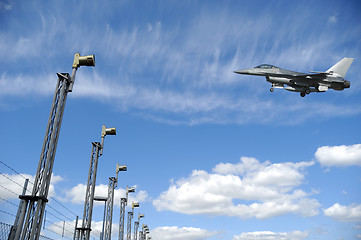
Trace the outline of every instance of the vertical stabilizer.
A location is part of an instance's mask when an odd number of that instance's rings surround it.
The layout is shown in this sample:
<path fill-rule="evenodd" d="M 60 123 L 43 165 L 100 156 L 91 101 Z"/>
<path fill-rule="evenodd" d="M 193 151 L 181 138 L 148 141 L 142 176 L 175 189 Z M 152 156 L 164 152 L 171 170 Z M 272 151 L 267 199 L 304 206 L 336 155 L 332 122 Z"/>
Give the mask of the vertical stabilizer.
<path fill-rule="evenodd" d="M 333 74 L 339 77 L 340 77 L 344 78 L 346 73 L 348 70 L 354 59 L 355 58 L 343 58 L 342 60 L 337 63 L 325 72 L 333 72 Z"/>

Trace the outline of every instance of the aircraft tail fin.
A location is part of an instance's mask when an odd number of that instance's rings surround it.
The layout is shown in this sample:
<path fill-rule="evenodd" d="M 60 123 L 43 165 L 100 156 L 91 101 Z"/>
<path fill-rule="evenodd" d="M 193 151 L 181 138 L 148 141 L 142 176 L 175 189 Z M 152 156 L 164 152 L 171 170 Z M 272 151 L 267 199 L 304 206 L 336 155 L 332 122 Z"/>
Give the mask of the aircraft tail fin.
<path fill-rule="evenodd" d="M 333 74 L 338 76 L 344 78 L 346 73 L 351 65 L 354 59 L 355 58 L 343 58 L 342 60 L 337 63 L 325 72 L 331 73 L 332 72 Z"/>

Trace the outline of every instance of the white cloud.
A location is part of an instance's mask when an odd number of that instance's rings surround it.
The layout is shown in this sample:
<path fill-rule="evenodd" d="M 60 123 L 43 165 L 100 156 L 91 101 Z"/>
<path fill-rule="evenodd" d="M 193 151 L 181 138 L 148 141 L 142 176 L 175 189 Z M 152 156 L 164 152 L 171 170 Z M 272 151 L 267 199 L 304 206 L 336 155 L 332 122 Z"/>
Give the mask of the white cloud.
<path fill-rule="evenodd" d="M 307 193 L 302 190 L 295 188 L 303 182 L 304 176 L 303 169 L 314 164 L 313 162 L 290 163 L 272 164 L 268 162 L 261 163 L 256 159 L 242 157 L 240 163 L 236 164 L 224 163 L 219 164 L 213 169 L 214 173 L 210 173 L 200 170 L 194 170 L 190 176 L 170 185 L 169 189 L 158 196 L 152 203 L 159 211 L 166 210 L 188 214 L 196 214 L 217 215 L 236 216 L 242 218 L 248 218 L 255 217 L 261 219 L 282 215 L 289 213 L 300 214 L 303 216 L 313 216 L 318 214 L 318 209 L 320 205 L 317 200 L 307 197 L 312 193 Z"/>
<path fill-rule="evenodd" d="M 51 233 L 55 233 L 59 236 L 58 237 L 63 235 L 63 233 L 65 237 L 73 237 L 74 233 L 75 225 L 75 221 L 64 221 L 58 222 L 60 221 L 56 221 L 49 223 L 46 224 L 46 229 L 50 229 Z M 102 231 L 103 223 L 102 221 L 97 222 L 93 221 L 91 223 L 92 232 L 91 230 L 91 238 L 94 237 L 99 238 Z M 112 223 L 112 237 L 115 238 L 118 236 L 118 225 L 114 223 L 113 225 Z M 82 223 L 82 219 L 79 219 L 77 225 L 78 223 L 77 227 L 81 227 Z M 52 216 L 48 216 L 49 218 Z"/>
<path fill-rule="evenodd" d="M 347 206 L 340 205 L 339 203 L 335 203 L 334 205 L 324 210 L 323 210 L 325 215 L 329 217 L 330 217 L 336 221 L 343 222 L 361 222 L 361 204 L 357 205 L 358 204 L 354 204 Z"/>
<path fill-rule="evenodd" d="M 295 231 L 286 233 L 286 232 L 277 233 L 269 231 L 257 231 L 255 232 L 251 232 L 243 233 L 239 235 L 233 237 L 233 240 L 300 240 L 308 238 L 309 234 L 308 230 L 304 232 L 300 231 Z"/>
<path fill-rule="evenodd" d="M 210 232 L 204 229 L 191 227 L 184 227 L 180 228 L 175 226 L 165 226 L 163 227 L 158 227 L 154 229 L 152 229 L 150 234 L 152 238 L 152 239 L 159 240 L 185 240 L 183 239 L 190 240 L 200 240 L 209 238 L 218 234 L 217 232 Z"/>
<path fill-rule="evenodd" d="M 68 200 L 73 203 L 80 204 L 84 204 L 85 198 L 86 189 L 86 185 L 84 184 L 78 184 L 69 190 L 65 191 L 65 197 L 62 201 L 66 201 Z M 147 201 L 148 197 L 148 195 L 146 191 L 136 189 L 136 193 L 129 193 L 128 198 L 128 204 L 134 201 L 135 202 L 142 202 Z M 100 184 L 95 187 L 95 192 L 94 196 L 108 197 L 108 185 Z M 121 188 L 116 188 L 114 191 L 114 206 L 120 206 L 120 202 L 119 199 L 125 197 L 125 194 L 126 190 Z M 103 203 L 95 201 L 95 204 L 103 206 Z"/>
<path fill-rule="evenodd" d="M 354 144 L 356 145 L 352 145 L 346 146 L 347 145 L 335 146 L 325 146 L 318 148 L 315 154 L 316 159 L 320 162 L 321 165 L 326 166 L 350 166 L 354 165 L 361 166 L 361 144 Z"/>

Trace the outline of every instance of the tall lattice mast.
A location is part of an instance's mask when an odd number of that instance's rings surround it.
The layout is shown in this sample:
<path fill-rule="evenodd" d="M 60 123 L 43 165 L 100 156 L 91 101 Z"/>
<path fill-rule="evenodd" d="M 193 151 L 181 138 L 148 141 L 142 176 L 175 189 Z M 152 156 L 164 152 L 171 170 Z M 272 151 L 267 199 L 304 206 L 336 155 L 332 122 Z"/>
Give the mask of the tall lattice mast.
<path fill-rule="evenodd" d="M 125 209 L 127 205 L 128 201 L 128 194 L 131 192 L 135 192 L 135 187 L 130 187 L 130 189 L 127 185 L 126 192 L 126 196 L 125 198 L 121 198 L 120 207 L 120 212 L 119 229 L 119 240 L 123 240 L 124 238 L 124 233 L 125 213 Z"/>
<path fill-rule="evenodd" d="M 98 162 L 99 157 L 101 156 L 103 152 L 104 140 L 106 135 L 116 135 L 116 128 L 106 128 L 103 124 L 102 129 L 101 138 L 101 142 L 92 142 L 92 149 L 90 163 L 89 172 L 86 191 L 83 216 L 82 222 L 82 226 L 76 229 L 76 239 L 89 240 L 90 238 L 91 225 L 93 206 L 96 181 L 97 170 Z"/>
<path fill-rule="evenodd" d="M 116 167 L 116 177 L 110 177 L 109 179 L 108 196 L 106 204 L 106 216 L 105 220 L 106 222 L 105 227 L 105 231 L 103 239 L 107 240 L 111 240 L 112 220 L 113 209 L 114 195 L 114 190 L 117 186 L 118 178 L 118 172 L 121 171 L 127 171 L 127 166 L 125 165 L 121 165 L 117 164 Z"/>
<path fill-rule="evenodd" d="M 79 53 L 76 53 L 74 58 L 72 76 L 67 73 L 57 73 L 58 79 L 46 131 L 40 158 L 32 192 L 32 195 L 21 195 L 20 199 L 24 200 L 21 216 L 16 227 L 15 239 L 30 240 L 39 239 L 44 212 L 46 203 L 48 202 L 48 194 L 57 145 L 59 135 L 65 106 L 68 92 L 72 91 L 73 86 L 77 69 L 81 66 L 95 66 L 95 59 L 94 55 L 90 55 L 81 57 Z"/>

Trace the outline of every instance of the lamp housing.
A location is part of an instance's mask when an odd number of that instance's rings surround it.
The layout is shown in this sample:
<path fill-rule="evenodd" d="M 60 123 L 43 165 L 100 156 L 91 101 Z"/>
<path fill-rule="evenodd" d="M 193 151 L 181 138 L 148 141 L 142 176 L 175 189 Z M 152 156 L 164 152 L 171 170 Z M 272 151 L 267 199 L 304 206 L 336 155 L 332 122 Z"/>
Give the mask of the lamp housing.
<path fill-rule="evenodd" d="M 139 207 L 139 202 L 132 202 L 132 206 L 133 210 L 135 207 Z"/>
<path fill-rule="evenodd" d="M 135 192 L 135 187 L 130 187 L 130 189 L 127 185 L 127 191 L 126 189 L 127 193 L 131 192 Z"/>
<path fill-rule="evenodd" d="M 123 171 L 127 171 L 127 165 L 119 165 L 117 162 L 116 171 L 116 172 Z"/>
<path fill-rule="evenodd" d="M 80 56 L 79 52 L 78 54 L 77 52 L 74 57 L 73 66 L 71 67 L 76 68 L 77 68 L 81 66 L 91 66 L 95 67 L 95 56 L 93 55 Z"/>
<path fill-rule="evenodd" d="M 116 135 L 116 128 L 112 127 L 114 128 L 106 128 L 104 124 L 102 127 L 102 131 L 101 136 L 103 138 L 107 135 Z"/>

